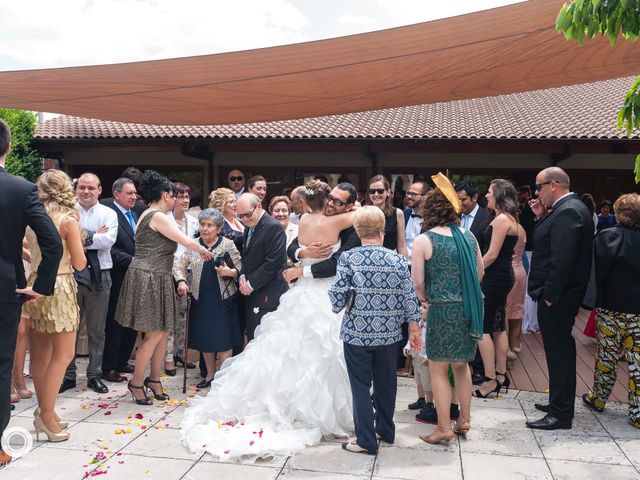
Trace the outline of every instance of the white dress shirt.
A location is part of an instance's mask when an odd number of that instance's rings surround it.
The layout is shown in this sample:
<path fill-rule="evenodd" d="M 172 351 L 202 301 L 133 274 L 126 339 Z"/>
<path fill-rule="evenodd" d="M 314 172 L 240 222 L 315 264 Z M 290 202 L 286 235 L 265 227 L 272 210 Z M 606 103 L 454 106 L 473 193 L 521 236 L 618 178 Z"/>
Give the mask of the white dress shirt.
<path fill-rule="evenodd" d="M 410 216 L 407 222 L 405 229 L 405 236 L 407 251 L 407 257 L 409 265 L 411 265 L 412 257 L 412 247 L 416 237 L 420 234 L 422 228 L 421 224 L 422 222 L 422 217 L 418 216 L 419 217 Z M 411 212 L 414 216 L 418 214 L 412 208 Z"/>
<path fill-rule="evenodd" d="M 112 260 L 110 251 L 117 239 L 118 221 L 116 212 L 110 208 L 98 202 L 88 210 L 84 210 L 82 206 L 78 204 L 80 215 L 80 225 L 88 231 L 94 232 L 103 226 L 108 226 L 108 231 L 104 233 L 94 233 L 91 245 L 84 248 L 87 250 L 97 250 L 98 259 L 102 270 L 112 269 Z"/>
<path fill-rule="evenodd" d="M 242 189 L 237 192 L 234 192 L 234 194 L 236 198 L 237 201 L 244 192 L 245 194 L 245 188 L 243 187 Z"/>
<path fill-rule="evenodd" d="M 465 214 L 463 213 L 461 217 L 461 227 L 465 229 L 466 230 L 470 230 L 471 225 L 472 225 L 476 215 L 479 209 L 479 205 L 477 203 L 474 208 L 469 214 Z"/>

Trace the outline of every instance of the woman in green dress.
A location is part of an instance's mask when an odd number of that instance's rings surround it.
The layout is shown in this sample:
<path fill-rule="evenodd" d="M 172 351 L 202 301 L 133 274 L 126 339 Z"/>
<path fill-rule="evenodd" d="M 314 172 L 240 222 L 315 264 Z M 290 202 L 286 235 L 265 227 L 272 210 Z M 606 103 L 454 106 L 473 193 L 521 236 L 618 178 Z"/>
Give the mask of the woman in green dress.
<path fill-rule="evenodd" d="M 466 434 L 470 428 L 470 409 L 472 385 L 468 362 L 474 359 L 478 340 L 482 337 L 483 299 L 479 283 L 483 274 L 482 256 L 475 238 L 471 232 L 459 228 L 460 203 L 451 183 L 443 174 L 432 177 L 438 188 L 427 193 L 418 212 L 422 215 L 424 232 L 417 237 L 413 245 L 412 266 L 412 280 L 426 320 L 426 355 L 428 359 L 439 426 L 430 435 L 419 437 L 429 443 L 450 443 L 455 433 Z M 453 394 L 448 375 L 449 364 L 452 368 L 456 391 L 460 404 L 460 415 L 452 432 L 451 426 L 450 407 Z"/>

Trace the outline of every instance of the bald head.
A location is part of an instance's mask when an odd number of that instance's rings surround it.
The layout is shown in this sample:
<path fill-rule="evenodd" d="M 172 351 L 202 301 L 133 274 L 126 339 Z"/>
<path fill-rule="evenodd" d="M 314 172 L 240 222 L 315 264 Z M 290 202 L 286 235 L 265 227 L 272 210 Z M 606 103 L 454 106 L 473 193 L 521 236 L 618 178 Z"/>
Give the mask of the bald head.
<path fill-rule="evenodd" d="M 239 197 L 237 204 L 237 218 L 241 221 L 248 227 L 252 227 L 256 225 L 262 212 L 261 202 L 257 196 L 251 193 L 244 193 Z"/>
<path fill-rule="evenodd" d="M 539 172 L 536 178 L 536 194 L 542 204 L 546 207 L 550 207 L 561 197 L 568 193 L 570 188 L 570 179 L 566 172 L 562 169 L 554 166 L 555 167 L 549 167 Z"/>

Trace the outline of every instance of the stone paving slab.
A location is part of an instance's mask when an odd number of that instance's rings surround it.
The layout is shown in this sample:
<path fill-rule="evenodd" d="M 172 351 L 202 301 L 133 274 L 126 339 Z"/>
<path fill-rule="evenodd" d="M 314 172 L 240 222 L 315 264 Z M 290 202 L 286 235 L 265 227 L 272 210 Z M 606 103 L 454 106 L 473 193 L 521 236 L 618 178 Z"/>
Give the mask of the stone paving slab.
<path fill-rule="evenodd" d="M 498 398 L 472 399 L 472 429 L 466 438 L 458 437 L 449 445 L 428 445 L 417 437 L 429 433 L 435 427 L 415 422 L 415 411 L 409 411 L 406 406 L 417 399 L 413 379 L 400 377 L 396 407 L 396 441 L 394 445 L 381 444 L 377 456 L 347 453 L 340 448 L 340 440 L 327 440 L 288 459 L 264 460 L 252 465 L 222 463 L 208 454 L 194 456 L 178 442 L 180 421 L 189 399 L 207 393 L 196 391 L 193 386 L 199 379 L 195 370 L 189 370 L 187 396 L 181 393 L 182 376 L 162 378 L 171 400 L 140 407 L 132 402 L 124 384 L 109 384 L 110 392 L 102 395 L 87 390 L 85 377 L 79 375 L 77 388 L 65 392 L 58 400 L 58 413 L 70 422 L 71 440 L 56 444 L 35 440 L 33 421 L 34 399 L 18 402 L 9 427 L 21 427 L 33 441 L 33 448 L 27 455 L 0 469 L 0 480 L 69 480 L 98 477 L 102 480 L 156 479 L 161 480 L 247 479 L 264 480 L 413 480 L 431 478 L 442 480 L 527 479 L 531 480 L 616 479 L 640 480 L 640 431 L 627 424 L 627 405 L 609 404 L 603 414 L 595 414 L 583 406 L 580 399 L 576 398 L 576 416 L 573 429 L 551 432 L 531 431 L 524 426 L 525 420 L 540 418 L 543 414 L 534 409 L 535 402 L 546 402 L 546 394 L 511 390 Z M 84 371 L 85 360 L 79 359 L 79 371 Z"/>

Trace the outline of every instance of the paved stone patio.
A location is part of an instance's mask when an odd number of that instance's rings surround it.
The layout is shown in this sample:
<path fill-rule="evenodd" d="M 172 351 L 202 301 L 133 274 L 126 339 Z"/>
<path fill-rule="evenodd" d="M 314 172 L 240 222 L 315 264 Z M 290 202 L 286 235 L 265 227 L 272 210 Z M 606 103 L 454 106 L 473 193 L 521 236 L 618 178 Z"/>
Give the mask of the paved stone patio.
<path fill-rule="evenodd" d="M 414 414 L 406 406 L 417 397 L 412 379 L 400 378 L 396 416 L 397 435 L 395 446 L 382 445 L 376 457 L 343 452 L 338 442 L 324 442 L 283 461 L 264 461 L 254 465 L 216 463 L 210 455 L 192 455 L 178 443 L 179 423 L 188 398 L 181 394 L 182 377 L 163 378 L 172 400 L 144 407 L 133 404 L 124 384 L 109 384 L 111 391 L 102 396 L 84 388 L 84 377 L 79 377 L 79 388 L 65 392 L 59 399 L 58 411 L 62 418 L 71 421 L 69 441 L 56 444 L 36 441 L 33 426 L 34 399 L 20 401 L 16 406 L 9 427 L 24 427 L 33 437 L 33 449 L 25 456 L 0 469 L 0 480 L 36 480 L 79 479 L 97 477 L 107 480 L 130 479 L 179 480 L 270 479 L 292 480 L 301 479 L 359 480 L 364 479 L 469 479 L 557 479 L 640 480 L 640 431 L 627 424 L 626 405 L 611 404 L 603 414 L 594 415 L 577 398 L 574 428 L 568 431 L 548 432 L 531 431 L 524 426 L 525 419 L 541 416 L 533 407 L 534 402 L 545 400 L 545 394 L 513 390 L 498 399 L 472 399 L 472 429 L 467 439 L 457 439 L 448 446 L 425 444 L 417 436 L 430 432 L 434 427 L 414 422 Z M 196 370 L 191 370 L 188 384 L 196 384 Z M 187 395 L 197 394 L 192 386 Z M 85 371 L 82 361 L 78 371 Z"/>

